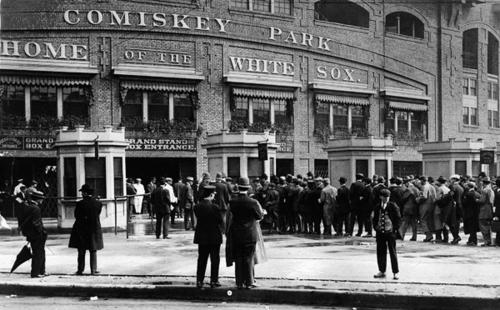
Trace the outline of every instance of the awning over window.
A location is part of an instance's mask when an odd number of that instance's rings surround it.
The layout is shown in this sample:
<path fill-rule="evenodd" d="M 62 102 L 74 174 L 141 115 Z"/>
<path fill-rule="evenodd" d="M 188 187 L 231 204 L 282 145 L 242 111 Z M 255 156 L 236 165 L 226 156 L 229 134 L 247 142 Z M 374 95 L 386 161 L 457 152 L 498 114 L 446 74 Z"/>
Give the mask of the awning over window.
<path fill-rule="evenodd" d="M 34 76 L 30 77 L 20 76 L 0 76 L 0 84 L 14 85 L 35 86 L 89 86 L 91 82 L 87 79 L 73 78 L 65 78 L 43 77 L 38 77 Z"/>
<path fill-rule="evenodd" d="M 153 91 L 176 92 L 195 92 L 195 85 L 189 84 L 183 84 L 167 83 L 155 82 L 133 81 L 122 81 L 121 84 L 121 88 L 127 90 L 142 90 Z"/>
<path fill-rule="evenodd" d="M 428 107 L 426 104 L 410 103 L 404 102 L 390 101 L 389 103 L 389 107 L 393 109 L 399 110 L 414 111 L 428 111 Z"/>
<path fill-rule="evenodd" d="M 368 98 L 360 97 L 349 96 L 337 95 L 317 94 L 316 96 L 316 100 L 318 101 L 330 103 L 335 103 L 351 105 L 359 105 L 366 106 L 370 104 L 369 100 Z"/>
<path fill-rule="evenodd" d="M 295 99 L 295 95 L 293 91 L 266 90 L 259 89 L 243 88 L 233 88 L 233 95 L 237 96 L 246 97 L 258 98 L 281 99 Z"/>

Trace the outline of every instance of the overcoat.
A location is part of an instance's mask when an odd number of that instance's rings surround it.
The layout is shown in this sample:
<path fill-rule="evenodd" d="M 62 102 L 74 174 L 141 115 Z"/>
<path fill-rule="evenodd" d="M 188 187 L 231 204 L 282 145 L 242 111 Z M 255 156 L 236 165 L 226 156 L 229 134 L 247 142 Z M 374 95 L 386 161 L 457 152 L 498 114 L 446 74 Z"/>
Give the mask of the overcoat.
<path fill-rule="evenodd" d="M 217 205 L 211 203 L 210 201 L 204 199 L 194 206 L 194 212 L 197 219 L 197 223 L 194 236 L 194 243 L 204 245 L 216 245 L 222 243 L 222 235 L 223 231 L 221 229 L 222 218 L 221 217 Z"/>
<path fill-rule="evenodd" d="M 102 203 L 98 201 L 93 197 L 85 196 L 83 199 L 77 202 L 75 210 L 75 222 L 72 229 L 69 243 L 69 247 L 72 248 L 82 249 L 94 251 L 103 249 L 103 240 L 100 219 L 100 215 L 102 208 Z"/>
<path fill-rule="evenodd" d="M 480 231 L 479 228 L 479 210 L 478 201 L 481 195 L 473 189 L 469 189 L 464 192 L 462 205 L 463 207 L 463 211 L 464 233 L 467 234 L 476 233 Z"/>
<path fill-rule="evenodd" d="M 232 217 L 232 222 L 230 228 L 230 232 L 233 244 L 249 244 L 257 242 L 257 230 L 256 226 L 258 225 L 257 220 L 262 219 L 263 215 L 257 201 L 244 195 L 237 195 L 239 196 L 230 201 L 230 210 Z"/>

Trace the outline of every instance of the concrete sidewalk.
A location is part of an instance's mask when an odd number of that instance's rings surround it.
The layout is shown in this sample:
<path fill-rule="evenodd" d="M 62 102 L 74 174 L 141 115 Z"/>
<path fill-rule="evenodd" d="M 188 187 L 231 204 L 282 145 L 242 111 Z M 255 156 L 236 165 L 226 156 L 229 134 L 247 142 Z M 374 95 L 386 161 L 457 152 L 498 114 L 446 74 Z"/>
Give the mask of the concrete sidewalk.
<path fill-rule="evenodd" d="M 344 238 L 336 239 L 310 235 L 265 235 L 268 261 L 256 266 L 257 288 L 252 290 L 235 290 L 234 267 L 226 267 L 222 248 L 220 272 L 222 287 L 214 290 L 208 288 L 201 291 L 195 288 L 197 248 L 192 242 L 193 232 L 174 229 L 171 235 L 172 239 L 158 240 L 153 236 L 135 236 L 127 240 L 124 233 L 118 235 L 108 234 L 104 236 L 105 249 L 97 253 L 100 276 L 72 276 L 76 269 L 76 250 L 67 248 L 69 235 L 50 235 L 47 244 L 47 272 L 51 275 L 42 279 L 29 279 L 29 263 L 22 265 L 12 276 L 8 273 L 18 251 L 26 242 L 19 236 L 2 237 L 0 255 L 0 294 L 59 296 L 85 296 L 186 299 L 191 300 L 254 301 L 269 303 L 284 303 L 334 306 L 427 309 L 498 309 L 500 304 L 500 248 L 490 247 L 486 248 L 423 243 L 406 241 L 398 243 L 400 270 L 400 280 L 394 282 L 388 269 L 388 279 L 378 280 L 372 277 L 377 271 L 374 238 Z"/>

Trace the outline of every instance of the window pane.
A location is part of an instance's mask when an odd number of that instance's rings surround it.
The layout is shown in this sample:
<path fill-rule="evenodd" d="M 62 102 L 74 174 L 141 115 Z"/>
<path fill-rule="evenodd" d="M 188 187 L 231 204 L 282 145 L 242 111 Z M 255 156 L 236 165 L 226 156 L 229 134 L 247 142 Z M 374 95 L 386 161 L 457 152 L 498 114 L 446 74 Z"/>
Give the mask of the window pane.
<path fill-rule="evenodd" d="M 21 127 L 25 127 L 25 98 L 24 87 L 10 85 L 6 87 L 6 88 L 1 98 L 0 121 L 1 127 L 6 128 Z"/>
<path fill-rule="evenodd" d="M 57 117 L 57 104 L 56 87 L 31 87 L 31 115 L 33 118 L 38 117 Z"/>
<path fill-rule="evenodd" d="M 478 28 L 468 30 L 463 33 L 463 44 L 462 48 L 463 52 L 463 67 L 465 68 L 478 69 Z"/>
<path fill-rule="evenodd" d="M 82 87 L 66 87 L 62 89 L 63 95 L 63 118 L 74 117 L 85 119 L 89 118 L 89 110 L 88 112 L 89 101 L 85 93 L 85 89 Z"/>
<path fill-rule="evenodd" d="M 248 110 L 249 98 L 243 97 L 236 97 L 234 98 L 236 107 L 235 111 L 232 112 L 232 120 L 237 120 L 241 121 L 248 122 L 249 117 Z"/>
<path fill-rule="evenodd" d="M 187 93 L 176 93 L 178 94 L 174 94 L 174 116 L 175 120 L 185 120 L 194 121 L 194 113 L 191 98 L 189 94 Z"/>
<path fill-rule="evenodd" d="M 471 125 L 478 125 L 477 112 L 477 108 L 469 108 L 470 110 L 471 121 Z"/>
<path fill-rule="evenodd" d="M 240 158 L 238 157 L 229 157 L 228 160 L 228 176 L 232 178 L 234 179 L 232 180 L 237 180 L 240 176 Z"/>
<path fill-rule="evenodd" d="M 76 182 L 76 158 L 64 158 L 64 196 L 67 197 L 76 197 L 77 193 Z"/>
<path fill-rule="evenodd" d="M 125 101 L 122 108 L 122 126 L 129 127 L 133 128 L 141 126 L 143 123 L 142 112 L 143 92 L 139 90 L 130 90 L 127 94 Z"/>
<path fill-rule="evenodd" d="M 106 182 L 105 178 L 106 174 L 105 167 L 105 158 L 96 159 L 94 158 L 85 158 L 85 183 L 90 185 L 91 187 L 95 189 L 95 195 L 102 197 L 106 197 Z"/>
<path fill-rule="evenodd" d="M 465 107 L 463 107 L 463 123 L 465 124 L 469 124 L 469 108 Z"/>
<path fill-rule="evenodd" d="M 123 175 L 122 158 L 120 157 L 115 157 L 113 158 L 114 168 L 114 192 L 115 196 L 122 196 L 123 194 Z"/>
<path fill-rule="evenodd" d="M 323 0 L 315 2 L 315 19 L 323 20 L 333 22 L 367 28 L 369 27 L 369 12 L 362 7 L 350 1 L 346 0 L 338 0 L 334 1 L 326 0 Z"/>
<path fill-rule="evenodd" d="M 352 128 L 353 132 L 358 132 L 359 134 L 359 131 L 364 132 L 366 128 L 366 123 L 364 111 L 365 107 L 359 106 L 352 106 L 351 109 L 352 124 Z"/>
<path fill-rule="evenodd" d="M 254 4 L 253 10 L 255 11 L 266 12 L 270 12 L 270 4 L 271 0 L 253 0 L 253 6 Z"/>
<path fill-rule="evenodd" d="M 348 129 L 348 107 L 345 105 L 337 104 L 333 104 L 332 107 L 333 111 L 334 125 L 334 130 L 347 131 Z"/>
<path fill-rule="evenodd" d="M 397 111 L 396 114 L 398 125 L 398 129 L 397 129 L 399 133 L 403 133 L 408 132 L 408 116 L 407 112 L 401 111 Z"/>
<path fill-rule="evenodd" d="M 321 129 L 319 128 L 329 127 L 329 112 L 330 106 L 328 103 L 322 102 L 317 102 L 317 104 L 315 116 L 315 129 Z"/>
<path fill-rule="evenodd" d="M 469 95 L 469 90 L 468 86 L 469 82 L 468 84 L 469 79 L 468 78 L 464 78 L 463 81 L 463 95 Z"/>
<path fill-rule="evenodd" d="M 498 64 L 499 66 L 498 59 L 499 47 L 499 43 L 495 36 L 491 33 L 488 33 L 488 73 L 491 74 L 498 75 Z"/>
<path fill-rule="evenodd" d="M 394 131 L 395 129 L 394 123 L 395 117 L 395 111 L 391 109 L 391 110 L 388 111 L 385 120 L 385 132 L 389 133 Z"/>
<path fill-rule="evenodd" d="M 169 94 L 164 92 L 149 92 L 148 95 L 148 121 L 163 120 L 161 119 L 169 120 L 169 113 L 168 115 L 169 109 L 168 105 L 169 103 Z M 141 108 L 142 110 L 142 105 Z"/>
<path fill-rule="evenodd" d="M 272 103 L 274 107 L 275 123 L 276 124 L 291 124 L 291 115 L 287 115 L 287 101 L 285 100 L 273 100 Z"/>
<path fill-rule="evenodd" d="M 499 121 L 499 113 L 500 115 L 499 111 L 493 111 L 493 125 L 492 127 L 498 128 L 500 126 Z"/>
<path fill-rule="evenodd" d="M 291 13 L 291 0 L 274 0 L 275 12 L 276 13 L 281 14 L 285 14 L 290 15 Z"/>
<path fill-rule="evenodd" d="M 269 99 L 252 98 L 253 112 L 253 123 L 269 123 L 270 121 L 270 103 Z"/>
<path fill-rule="evenodd" d="M 413 135 L 418 135 L 423 137 L 424 136 L 423 127 L 425 125 L 423 120 L 424 118 L 424 113 L 426 112 L 410 112 L 411 122 L 411 131 Z"/>
<path fill-rule="evenodd" d="M 476 83 L 477 81 L 474 79 L 469 79 L 470 87 L 470 95 L 473 96 L 477 96 L 477 92 Z"/>
<path fill-rule="evenodd" d="M 488 110 L 488 125 L 489 127 L 493 127 L 493 112 L 492 110 Z"/>
<path fill-rule="evenodd" d="M 231 0 L 231 7 L 243 9 L 248 9 L 248 6 L 249 0 Z"/>

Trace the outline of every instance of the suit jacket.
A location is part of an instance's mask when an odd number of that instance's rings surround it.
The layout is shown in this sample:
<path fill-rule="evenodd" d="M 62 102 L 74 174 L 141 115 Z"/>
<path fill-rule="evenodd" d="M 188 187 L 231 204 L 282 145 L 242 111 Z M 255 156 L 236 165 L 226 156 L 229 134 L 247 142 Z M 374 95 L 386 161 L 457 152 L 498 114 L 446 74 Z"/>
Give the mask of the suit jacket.
<path fill-rule="evenodd" d="M 153 205 L 154 210 L 156 214 L 160 214 L 161 215 L 170 213 L 170 196 L 169 191 L 162 186 L 160 185 L 155 189 L 151 195 L 151 202 Z"/>
<path fill-rule="evenodd" d="M 364 184 L 361 182 L 357 181 L 353 183 L 352 182 L 350 189 L 350 198 L 351 206 L 353 211 L 358 211 L 360 208 L 363 202 L 362 201 L 364 188 Z"/>
<path fill-rule="evenodd" d="M 77 202 L 75 210 L 75 222 L 73 226 L 70 238 L 69 245 L 70 248 L 86 249 L 91 250 L 101 250 L 103 247 L 103 240 L 100 219 L 100 215 L 102 208 L 102 203 L 94 198 L 92 197 L 84 197 L 83 199 Z"/>
<path fill-rule="evenodd" d="M 24 236 L 26 236 L 28 241 L 37 240 L 43 237 L 46 233 L 41 216 L 41 210 L 37 203 L 33 201 L 26 201 L 24 204 L 24 210 L 21 216 L 20 220 L 21 224 L 19 228 L 22 232 Z"/>
<path fill-rule="evenodd" d="M 337 192 L 337 203 L 338 207 L 337 211 L 342 214 L 347 213 L 350 211 L 349 189 L 345 184 L 340 186 Z"/>
<path fill-rule="evenodd" d="M 238 195 L 236 198 L 230 201 L 230 211 L 232 216 L 232 220 L 230 230 L 233 244 L 249 244 L 257 242 L 257 229 L 256 225 L 258 225 L 257 220 L 262 219 L 263 215 L 260 207 L 257 201 L 245 195 Z"/>
<path fill-rule="evenodd" d="M 211 245 L 217 245 L 222 243 L 222 229 L 221 231 L 222 218 L 220 214 L 216 205 L 207 200 L 203 199 L 194 208 L 194 212 L 197 219 L 197 223 L 194 236 L 194 244 Z"/>
<path fill-rule="evenodd" d="M 215 194 L 214 202 L 219 208 L 219 210 L 223 211 L 227 211 L 229 203 L 230 197 L 228 186 L 224 183 L 220 182 L 216 182 L 215 185 L 215 190 L 216 196 Z"/>
<path fill-rule="evenodd" d="M 394 202 L 389 201 L 387 204 L 386 209 L 388 213 L 390 219 L 392 223 L 392 231 L 393 233 L 397 233 L 399 229 L 401 221 L 400 209 L 399 208 Z M 380 231 L 379 225 L 379 221 L 380 213 L 382 208 L 382 204 L 381 203 L 376 206 L 373 219 L 373 225 L 374 229 L 378 232 Z"/>

